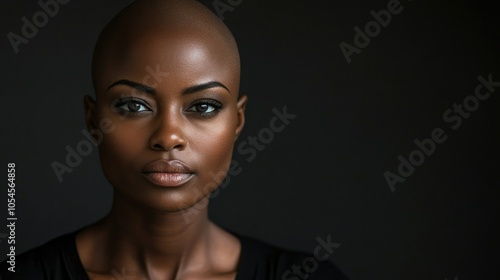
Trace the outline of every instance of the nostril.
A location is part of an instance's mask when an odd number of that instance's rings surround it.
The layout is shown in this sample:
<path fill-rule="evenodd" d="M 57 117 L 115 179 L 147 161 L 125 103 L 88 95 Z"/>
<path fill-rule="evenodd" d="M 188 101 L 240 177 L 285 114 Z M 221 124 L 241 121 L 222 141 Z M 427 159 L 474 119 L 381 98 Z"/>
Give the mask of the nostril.
<path fill-rule="evenodd" d="M 152 145 L 152 149 L 157 150 L 165 151 L 169 151 L 173 149 L 177 149 L 180 150 L 184 149 L 185 142 L 183 140 L 182 142 L 176 143 L 156 143 Z"/>

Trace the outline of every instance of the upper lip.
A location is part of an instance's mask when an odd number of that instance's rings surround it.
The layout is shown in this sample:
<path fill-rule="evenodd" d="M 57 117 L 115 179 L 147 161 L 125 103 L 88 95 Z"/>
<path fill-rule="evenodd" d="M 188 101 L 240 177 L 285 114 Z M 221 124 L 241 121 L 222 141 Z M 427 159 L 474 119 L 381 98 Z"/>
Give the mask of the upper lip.
<path fill-rule="evenodd" d="M 142 170 L 143 173 L 193 173 L 186 164 L 179 160 L 167 160 L 161 159 L 152 162 L 146 165 Z"/>

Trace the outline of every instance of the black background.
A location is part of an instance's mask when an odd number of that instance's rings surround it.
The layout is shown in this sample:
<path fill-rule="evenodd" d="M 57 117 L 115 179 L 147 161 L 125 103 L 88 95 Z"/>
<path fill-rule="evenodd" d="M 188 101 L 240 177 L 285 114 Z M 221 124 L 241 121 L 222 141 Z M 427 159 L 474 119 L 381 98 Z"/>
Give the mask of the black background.
<path fill-rule="evenodd" d="M 224 21 L 233 32 L 239 45 L 242 59 L 241 93 L 249 96 L 246 126 L 238 144 L 269 126 L 273 108 L 280 110 L 284 107 L 297 117 L 249 162 L 235 150 L 234 158 L 244 170 L 210 201 L 211 218 L 221 226 L 285 247 L 312 253 L 318 236 L 342 244 L 330 258 L 353 279 L 499 279 L 499 197 L 498 160 L 500 87 L 454 131 L 443 119 L 443 113 L 474 93 L 480 75 L 500 82 L 499 53 L 499 25 L 494 22 L 498 9 L 482 1 L 458 1 L 402 0 L 403 12 L 393 16 L 387 27 L 347 63 L 339 47 L 342 41 L 353 45 L 354 26 L 362 28 L 373 19 L 369 11 L 386 9 L 388 0 L 366 1 L 245 1 L 224 14 Z M 7 38 L 9 31 L 20 35 L 23 15 L 30 19 L 40 8 L 35 0 L 1 2 L 1 98 L 2 164 L 6 170 L 8 162 L 16 162 L 17 254 L 94 221 L 110 210 L 111 188 L 101 172 L 96 149 L 60 183 L 51 167 L 53 161 L 65 162 L 67 144 L 74 148 L 84 138 L 83 95 L 92 94 L 90 64 L 93 47 L 100 31 L 111 18 L 131 1 L 70 1 L 26 44 L 15 54 Z M 448 137 L 405 182 L 396 184 L 396 191 L 392 192 L 383 175 L 386 171 L 397 173 L 399 154 L 406 158 L 416 147 L 413 140 L 429 138 L 434 128 L 442 128 Z M 3 260 L 7 251 L 7 239 L 2 237 L 0 247 Z M 2 203 L 1 222 L 6 224 L 7 203 Z M 203 2 L 214 11 L 212 0 Z M 7 201 L 5 187 L 1 199 Z"/>

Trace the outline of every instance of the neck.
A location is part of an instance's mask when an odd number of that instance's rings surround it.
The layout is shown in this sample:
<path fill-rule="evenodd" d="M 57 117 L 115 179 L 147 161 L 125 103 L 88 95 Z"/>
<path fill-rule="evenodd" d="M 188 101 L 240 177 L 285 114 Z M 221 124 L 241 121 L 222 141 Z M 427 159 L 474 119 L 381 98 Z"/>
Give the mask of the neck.
<path fill-rule="evenodd" d="M 197 268 L 203 265 L 203 261 L 209 250 L 211 234 L 216 226 L 209 221 L 207 210 L 208 201 L 201 201 L 196 205 L 188 209 L 177 212 L 167 212 L 155 210 L 135 203 L 115 193 L 112 208 L 108 216 L 98 223 L 95 228 L 101 240 L 94 249 L 107 251 L 106 257 L 101 260 L 103 265 L 98 270 L 116 267 L 117 272 L 126 264 L 127 271 L 144 273 L 148 276 L 169 274 L 174 275 L 187 268 Z"/>
<path fill-rule="evenodd" d="M 203 238 L 206 234 L 210 224 L 208 218 L 207 207 L 192 207 L 188 209 L 176 212 L 167 212 L 156 210 L 140 205 L 138 205 L 120 196 L 115 195 L 113 205 L 109 215 L 106 219 L 109 231 L 111 236 L 130 240 L 141 248 L 163 255 L 170 256 L 183 254 L 193 246 L 195 242 Z"/>

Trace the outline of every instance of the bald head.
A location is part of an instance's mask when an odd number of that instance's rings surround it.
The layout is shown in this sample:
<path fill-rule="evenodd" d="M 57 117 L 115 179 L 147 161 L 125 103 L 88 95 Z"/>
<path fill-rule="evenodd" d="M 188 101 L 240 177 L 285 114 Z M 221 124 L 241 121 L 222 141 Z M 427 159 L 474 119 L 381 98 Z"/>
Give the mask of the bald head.
<path fill-rule="evenodd" d="M 217 69 L 218 73 L 212 73 L 231 80 L 232 88 L 238 92 L 240 69 L 240 62 L 237 45 L 231 33 L 221 20 L 206 7 L 194 0 L 138 0 L 121 11 L 104 29 L 98 39 L 94 52 L 92 64 L 92 76 L 96 94 L 105 90 L 114 80 L 125 79 L 133 79 L 141 81 L 150 86 L 157 85 L 165 78 L 175 75 L 186 75 L 198 79 L 209 78 L 211 69 Z"/>

